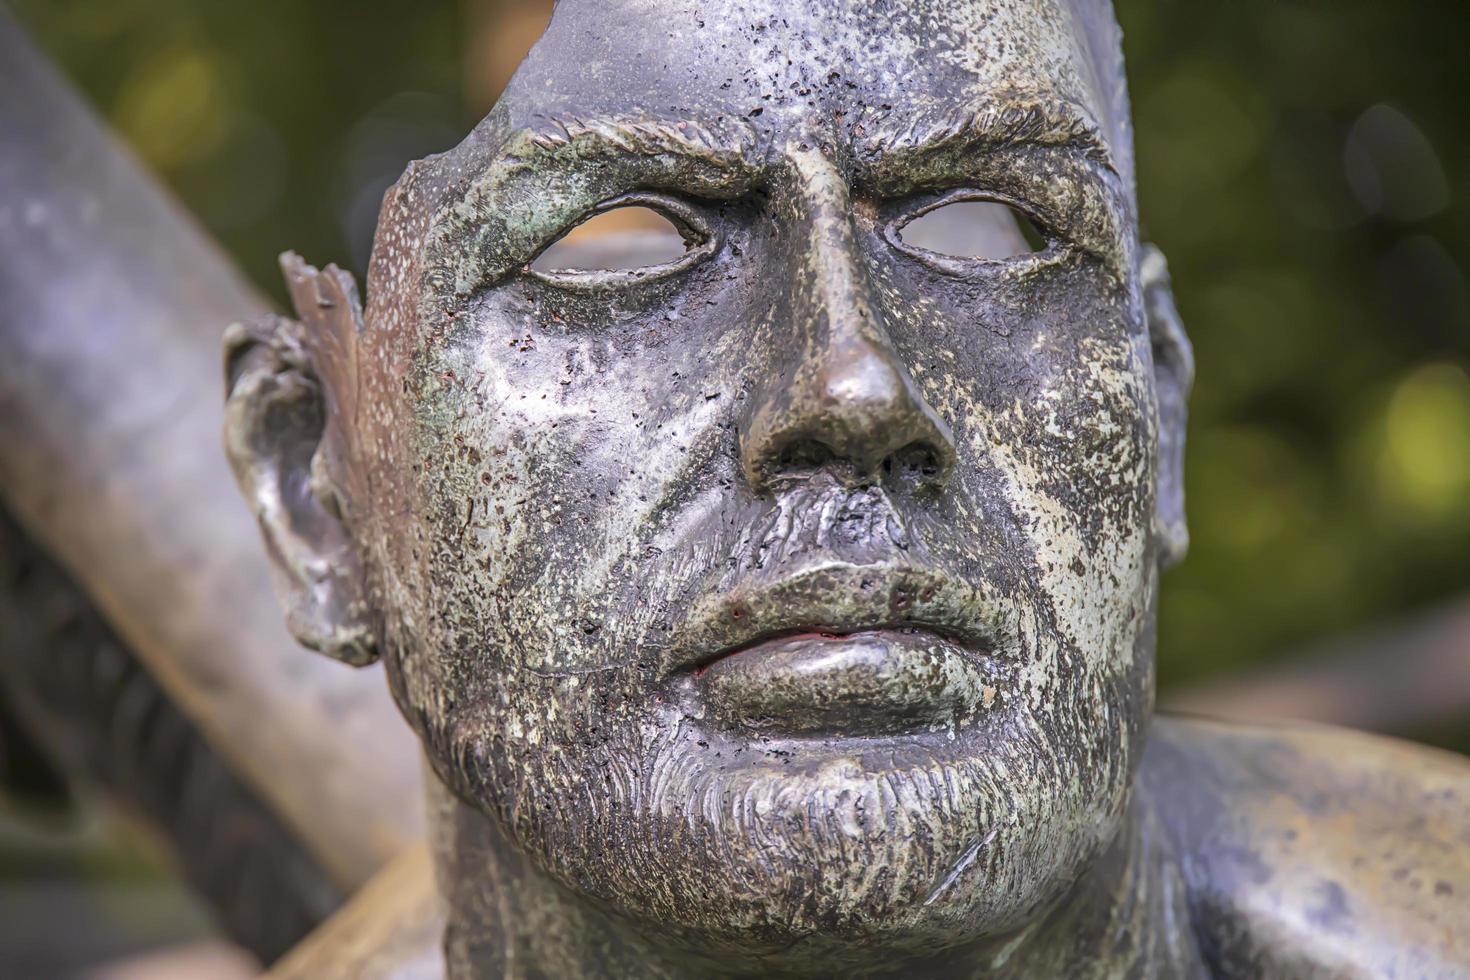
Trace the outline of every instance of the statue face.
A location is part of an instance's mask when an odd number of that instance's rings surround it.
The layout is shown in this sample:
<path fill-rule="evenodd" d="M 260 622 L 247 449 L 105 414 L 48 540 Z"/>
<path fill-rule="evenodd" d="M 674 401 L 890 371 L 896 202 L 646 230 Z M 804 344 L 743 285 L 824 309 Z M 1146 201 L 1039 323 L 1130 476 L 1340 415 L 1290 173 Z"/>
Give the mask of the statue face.
<path fill-rule="evenodd" d="M 442 777 L 555 880 L 677 945 L 782 958 L 849 955 L 850 942 L 917 953 L 1019 928 L 1058 900 L 1118 828 L 1151 703 L 1155 574 L 1178 487 L 1160 484 L 1160 387 L 1182 383 L 1154 358 L 1140 275 L 1126 106 L 1110 10 L 1052 0 L 836 4 L 656 2 L 564 2 L 493 114 L 455 151 L 414 165 L 386 200 L 370 275 L 370 303 L 350 371 L 327 372 L 328 407 L 344 447 L 325 464 L 369 585 L 364 595 L 399 699 Z M 682 257 L 631 271 L 538 273 L 535 257 L 587 214 L 622 202 L 666 213 L 690 239 Z M 930 252 L 904 239 L 905 223 L 950 201 L 1000 201 L 1034 221 L 1045 243 L 1026 249 L 1003 208 L 987 235 L 1011 246 L 979 257 Z M 1177 450 L 1178 415 L 1164 413 L 1164 447 Z"/>

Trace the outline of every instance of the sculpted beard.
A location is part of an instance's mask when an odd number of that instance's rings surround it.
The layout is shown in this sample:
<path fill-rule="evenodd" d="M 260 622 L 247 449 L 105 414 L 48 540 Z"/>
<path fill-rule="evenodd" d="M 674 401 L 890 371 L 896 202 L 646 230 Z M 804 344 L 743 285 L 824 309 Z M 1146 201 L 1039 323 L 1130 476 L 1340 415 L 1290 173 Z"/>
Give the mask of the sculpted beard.
<path fill-rule="evenodd" d="M 1131 765 L 1131 745 L 1106 727 L 1105 717 L 1078 699 L 1040 716 L 1021 710 L 995 728 L 909 742 L 806 759 L 796 741 L 741 743 L 652 706 L 608 719 L 602 704 L 635 695 L 639 687 L 615 693 L 543 678 L 530 683 L 507 684 L 506 700 L 461 719 L 448 736 L 455 772 L 441 772 L 452 786 L 498 820 L 510 838 L 563 883 L 657 929 L 683 932 L 691 949 L 713 941 L 747 951 L 756 943 L 774 952 L 811 931 L 833 937 L 898 937 L 913 954 L 941 948 L 957 935 L 976 938 L 1004 932 L 1059 896 L 1076 871 L 1090 863 L 1118 825 Z M 532 731 L 564 750 L 548 752 L 506 733 Z"/>
<path fill-rule="evenodd" d="M 661 687 L 647 662 L 559 676 L 483 664 L 454 710 L 427 713 L 452 722 L 423 731 L 442 778 L 461 796 L 493 816 L 507 837 L 560 882 L 700 952 L 762 948 L 773 956 L 810 934 L 820 934 L 838 959 L 850 952 L 840 939 L 862 937 L 915 955 L 1015 928 L 1057 897 L 1113 836 L 1125 804 L 1136 744 L 1145 651 L 1130 659 L 1084 655 L 1062 639 L 1052 598 L 1025 573 L 994 599 L 1022 624 L 990 711 L 948 730 L 874 739 L 846 738 L 837 748 L 720 729 Z M 796 524 L 788 547 L 842 539 L 841 516 L 888 501 L 863 491 L 838 491 L 846 505 L 822 506 L 796 492 L 795 513 L 813 516 Z M 1048 677 L 1041 692 L 1022 690 L 1021 665 L 1038 665 Z"/>

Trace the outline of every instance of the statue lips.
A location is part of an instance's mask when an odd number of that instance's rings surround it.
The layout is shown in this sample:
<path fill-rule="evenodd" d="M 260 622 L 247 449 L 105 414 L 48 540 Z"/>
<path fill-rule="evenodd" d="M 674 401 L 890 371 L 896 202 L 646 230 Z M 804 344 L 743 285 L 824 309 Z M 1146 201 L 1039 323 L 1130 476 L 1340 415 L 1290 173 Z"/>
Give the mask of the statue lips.
<path fill-rule="evenodd" d="M 768 733 L 882 735 L 947 728 L 964 723 L 992 705 L 996 696 L 996 682 L 964 647 L 937 633 L 917 627 L 897 627 L 846 633 L 800 632 L 772 638 L 734 651 L 693 672 L 712 718 L 728 727 Z"/>
<path fill-rule="evenodd" d="M 1000 654 L 1014 646 L 997 627 L 999 610 L 975 589 L 944 574 L 911 566 L 876 566 L 823 563 L 768 583 L 737 585 L 712 602 L 701 604 L 680 632 L 684 640 L 666 666 L 666 673 L 702 704 L 706 717 L 725 728 L 774 735 L 880 736 L 954 729 L 988 712 L 1003 692 L 1013 659 Z"/>

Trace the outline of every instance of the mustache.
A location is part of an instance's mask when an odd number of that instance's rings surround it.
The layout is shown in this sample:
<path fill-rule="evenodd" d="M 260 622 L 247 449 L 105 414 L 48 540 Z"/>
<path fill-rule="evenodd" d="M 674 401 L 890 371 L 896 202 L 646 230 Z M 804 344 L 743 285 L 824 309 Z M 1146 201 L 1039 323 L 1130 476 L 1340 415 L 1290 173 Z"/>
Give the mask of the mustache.
<path fill-rule="evenodd" d="M 937 566 L 887 493 L 879 487 L 845 488 L 832 481 L 814 480 L 786 491 L 737 543 L 728 559 L 710 572 L 685 614 L 675 621 L 670 643 L 659 664 L 662 677 L 707 663 L 730 651 L 780 634 L 807 630 L 839 633 L 888 628 L 924 628 L 978 653 L 1003 656 L 1019 649 L 1016 605 L 989 582 L 961 578 Z"/>

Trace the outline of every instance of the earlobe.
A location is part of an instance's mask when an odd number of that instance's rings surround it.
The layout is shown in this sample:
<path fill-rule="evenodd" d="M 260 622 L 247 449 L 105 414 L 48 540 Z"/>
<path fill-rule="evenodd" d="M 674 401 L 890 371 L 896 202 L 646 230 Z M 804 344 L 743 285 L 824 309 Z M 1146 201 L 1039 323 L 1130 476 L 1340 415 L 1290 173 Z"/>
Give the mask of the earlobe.
<path fill-rule="evenodd" d="M 341 400 L 354 397 L 356 331 L 362 317 L 350 277 L 331 267 L 321 274 L 290 254 L 282 260 L 301 320 L 272 316 L 230 326 L 224 339 L 227 394 L 224 434 L 226 452 L 239 485 L 261 526 L 289 629 L 301 644 L 357 666 L 370 663 L 378 657 L 365 578 L 346 524 L 350 496 L 343 477 L 346 447 Z"/>
<path fill-rule="evenodd" d="M 1168 567 L 1182 560 L 1188 549 L 1189 538 L 1185 511 L 1183 476 L 1187 400 L 1195 371 L 1192 349 L 1175 305 L 1166 261 L 1161 251 L 1152 245 L 1145 245 L 1141 255 L 1140 276 L 1154 364 L 1158 422 L 1159 456 L 1155 520 L 1161 566 Z"/>

